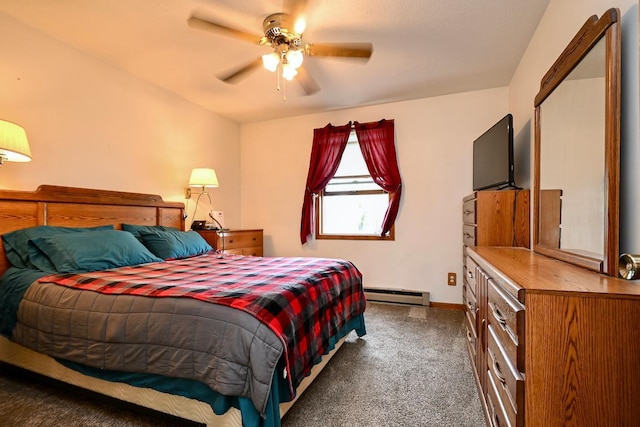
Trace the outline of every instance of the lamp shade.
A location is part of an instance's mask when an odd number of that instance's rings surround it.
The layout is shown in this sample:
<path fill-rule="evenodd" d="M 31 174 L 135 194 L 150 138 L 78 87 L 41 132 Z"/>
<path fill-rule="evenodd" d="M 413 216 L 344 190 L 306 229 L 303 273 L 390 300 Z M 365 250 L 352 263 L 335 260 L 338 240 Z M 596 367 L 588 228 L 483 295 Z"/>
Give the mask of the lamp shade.
<path fill-rule="evenodd" d="M 2 160 L 18 162 L 27 162 L 31 160 L 31 153 L 27 138 L 26 133 L 22 127 L 11 122 L 0 120 L 0 164 Z"/>
<path fill-rule="evenodd" d="M 189 182 L 189 186 L 202 187 L 218 187 L 218 180 L 214 169 L 208 168 L 194 168 L 192 171 Z"/>

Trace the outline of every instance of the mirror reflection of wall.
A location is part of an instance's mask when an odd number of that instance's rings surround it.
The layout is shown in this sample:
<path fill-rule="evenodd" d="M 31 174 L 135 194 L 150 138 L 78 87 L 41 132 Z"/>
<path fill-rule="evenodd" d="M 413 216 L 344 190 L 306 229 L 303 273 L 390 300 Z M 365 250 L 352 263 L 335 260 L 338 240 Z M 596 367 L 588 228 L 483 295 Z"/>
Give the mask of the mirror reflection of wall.
<path fill-rule="evenodd" d="M 620 42 L 620 13 L 618 8 L 610 8 L 599 18 L 595 15 L 590 16 L 541 80 L 540 89 L 534 100 L 535 111 L 534 122 L 534 252 L 612 276 L 618 276 L 620 185 Z"/>
<path fill-rule="evenodd" d="M 562 190 L 560 220 L 560 248 L 573 252 L 593 254 L 602 257 L 604 246 L 605 154 L 602 142 L 605 138 L 605 100 L 604 55 L 599 54 L 605 50 L 602 41 L 581 63 L 553 92 L 541 105 L 541 120 L 544 124 L 541 130 L 541 137 L 544 142 L 540 150 L 541 161 L 540 186 L 542 190 L 551 189 Z M 594 73 L 592 55 L 599 58 L 597 72 Z M 541 204 L 541 211 L 546 208 Z"/>

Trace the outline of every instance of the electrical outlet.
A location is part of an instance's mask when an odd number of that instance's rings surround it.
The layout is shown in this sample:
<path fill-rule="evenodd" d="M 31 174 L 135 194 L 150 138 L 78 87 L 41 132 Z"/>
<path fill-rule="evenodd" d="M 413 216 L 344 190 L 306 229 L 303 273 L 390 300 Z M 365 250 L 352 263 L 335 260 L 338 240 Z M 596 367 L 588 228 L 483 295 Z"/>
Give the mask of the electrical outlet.
<path fill-rule="evenodd" d="M 187 188 L 189 187 L 185 188 L 185 199 L 190 199 L 191 197 L 191 188 Z"/>
<path fill-rule="evenodd" d="M 449 286 L 456 286 L 457 281 L 456 278 L 456 273 L 450 272 L 449 272 L 447 277 L 447 281 Z"/>

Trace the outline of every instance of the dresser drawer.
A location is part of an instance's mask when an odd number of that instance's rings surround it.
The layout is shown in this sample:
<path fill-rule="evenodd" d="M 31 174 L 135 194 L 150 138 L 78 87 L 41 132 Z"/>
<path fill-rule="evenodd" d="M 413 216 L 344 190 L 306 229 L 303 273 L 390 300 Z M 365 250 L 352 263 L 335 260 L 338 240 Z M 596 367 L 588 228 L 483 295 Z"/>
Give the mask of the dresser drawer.
<path fill-rule="evenodd" d="M 468 224 L 476 224 L 476 203 L 477 199 L 471 199 L 473 200 L 468 200 L 463 203 L 463 223 Z"/>
<path fill-rule="evenodd" d="M 472 225 L 467 224 L 463 224 L 463 244 L 467 246 L 476 246 L 476 227 Z"/>
<path fill-rule="evenodd" d="M 525 308 L 491 279 L 488 282 L 488 324 L 493 326 L 495 332 L 509 359 L 519 371 L 524 372 L 524 336 Z"/>
<path fill-rule="evenodd" d="M 474 325 L 476 325 L 477 305 L 476 298 L 474 294 L 471 290 L 469 285 L 465 284 L 463 287 L 463 302 L 466 312 L 470 315 Z"/>
<path fill-rule="evenodd" d="M 517 427 L 511 424 L 509 419 L 506 414 L 501 400 L 499 399 L 496 386 L 490 374 L 488 377 L 486 391 L 485 395 L 488 409 L 488 413 L 490 421 L 490 425 L 493 427 Z"/>
<path fill-rule="evenodd" d="M 476 270 L 477 265 L 471 257 L 465 257 L 465 280 L 468 285 L 471 292 L 475 295 L 477 295 L 477 291 Z"/>
<path fill-rule="evenodd" d="M 467 349 L 469 353 L 470 359 L 475 363 L 477 351 L 477 332 L 475 324 L 467 312 L 465 315 L 465 331 L 466 335 Z"/>
<path fill-rule="evenodd" d="M 489 324 L 488 329 L 488 356 L 487 360 L 488 368 L 488 374 L 492 379 L 496 389 L 497 396 L 500 400 L 506 416 L 512 425 L 522 425 L 524 413 L 524 380 L 521 374 L 509 359 L 504 350 L 493 326 Z"/>

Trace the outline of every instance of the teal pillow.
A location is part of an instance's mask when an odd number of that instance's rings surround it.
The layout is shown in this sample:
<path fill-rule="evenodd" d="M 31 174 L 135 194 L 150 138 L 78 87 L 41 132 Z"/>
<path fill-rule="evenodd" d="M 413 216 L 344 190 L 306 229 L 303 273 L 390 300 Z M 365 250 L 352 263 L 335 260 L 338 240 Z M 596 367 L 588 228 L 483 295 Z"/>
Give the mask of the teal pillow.
<path fill-rule="evenodd" d="M 114 230 L 112 225 L 87 228 L 48 226 L 36 226 L 10 232 L 2 235 L 2 239 L 6 255 L 13 266 L 17 268 L 36 268 L 35 265 L 39 260 L 40 254 L 34 254 L 35 259 L 31 258 L 28 248 L 28 241 L 35 238 L 47 237 L 59 234 L 104 230 Z"/>
<path fill-rule="evenodd" d="M 143 264 L 153 262 L 162 262 L 163 260 L 155 256 L 130 233 L 114 230 L 105 230 L 82 233 L 75 233 L 61 234 L 33 239 L 29 241 L 30 256 L 38 253 L 36 267 L 42 271 L 56 273 L 77 273 L 104 270 L 118 267 Z"/>
<path fill-rule="evenodd" d="M 204 239 L 201 235 L 193 231 L 189 231 L 185 232 L 176 230 L 163 231 L 159 230 L 140 230 L 140 234 L 143 244 L 155 255 L 165 260 L 183 258 L 199 255 L 210 251 L 212 248 Z"/>
<path fill-rule="evenodd" d="M 122 230 L 132 233 L 138 240 L 141 240 L 140 231 L 166 231 L 173 230 L 178 231 L 178 229 L 174 227 L 165 226 L 159 225 L 152 226 L 146 225 L 142 225 L 128 224 L 122 223 Z"/>

